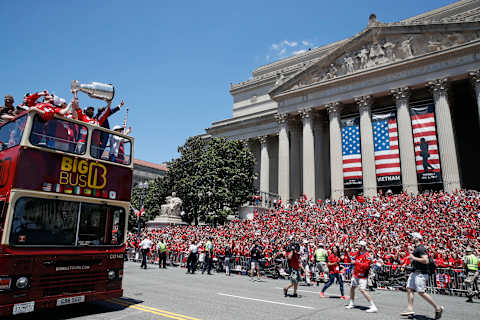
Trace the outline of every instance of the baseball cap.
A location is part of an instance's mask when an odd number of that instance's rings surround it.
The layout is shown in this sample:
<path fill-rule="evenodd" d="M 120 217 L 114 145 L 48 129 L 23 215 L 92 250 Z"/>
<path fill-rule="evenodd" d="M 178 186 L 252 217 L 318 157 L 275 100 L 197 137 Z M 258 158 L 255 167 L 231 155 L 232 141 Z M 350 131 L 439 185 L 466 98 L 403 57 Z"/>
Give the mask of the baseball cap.
<path fill-rule="evenodd" d="M 122 126 L 118 125 L 115 125 L 112 130 L 114 131 L 119 129 L 123 129 Z"/>
<path fill-rule="evenodd" d="M 362 240 L 357 243 L 361 246 L 362 246 L 366 247 L 367 243 L 363 240 Z"/>
<path fill-rule="evenodd" d="M 471 247 L 468 246 L 465 251 L 468 252 L 472 252 L 473 251 Z"/>

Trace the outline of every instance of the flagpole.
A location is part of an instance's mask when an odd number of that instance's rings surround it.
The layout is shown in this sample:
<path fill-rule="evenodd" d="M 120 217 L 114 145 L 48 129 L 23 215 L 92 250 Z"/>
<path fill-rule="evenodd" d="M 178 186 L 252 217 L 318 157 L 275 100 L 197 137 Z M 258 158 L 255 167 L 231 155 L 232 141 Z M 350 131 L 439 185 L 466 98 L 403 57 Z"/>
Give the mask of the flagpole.
<path fill-rule="evenodd" d="M 144 202 L 145 192 L 148 187 L 148 182 L 143 182 L 145 183 L 140 182 L 138 185 L 138 188 L 139 186 L 141 192 L 140 197 L 140 208 L 138 216 L 137 232 L 137 238 L 140 239 L 141 235 L 141 213 L 143 209 Z"/>

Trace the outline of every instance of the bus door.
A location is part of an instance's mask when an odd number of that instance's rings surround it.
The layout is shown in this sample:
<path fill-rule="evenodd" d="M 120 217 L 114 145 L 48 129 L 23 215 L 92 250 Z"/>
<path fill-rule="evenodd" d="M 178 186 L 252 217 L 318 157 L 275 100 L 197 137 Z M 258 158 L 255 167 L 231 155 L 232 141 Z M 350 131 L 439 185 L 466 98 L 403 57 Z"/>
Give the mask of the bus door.
<path fill-rule="evenodd" d="M 8 197 L 6 196 L 0 196 L 0 242 L 1 240 L 3 235 L 4 227 L 5 222 L 7 213 L 8 205 Z"/>

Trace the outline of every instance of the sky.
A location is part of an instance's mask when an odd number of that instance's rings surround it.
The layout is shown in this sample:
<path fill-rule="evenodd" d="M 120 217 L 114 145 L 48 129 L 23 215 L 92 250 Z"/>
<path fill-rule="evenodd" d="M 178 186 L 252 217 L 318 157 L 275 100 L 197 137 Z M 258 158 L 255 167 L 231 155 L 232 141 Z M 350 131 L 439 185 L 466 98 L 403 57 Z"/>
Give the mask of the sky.
<path fill-rule="evenodd" d="M 135 140 L 135 158 L 162 164 L 178 156 L 177 148 L 189 137 L 201 134 L 214 122 L 232 117 L 233 99 L 229 92 L 230 84 L 248 80 L 255 68 L 301 52 L 353 36 L 367 26 L 369 14 L 375 13 L 380 22 L 395 22 L 455 2 L 451 0 L 394 0 L 277 1 L 219 1 L 215 0 L 199 1 L 166 0 L 144 1 L 109 0 L 53 1 L 0 0 L 1 41 L 3 45 L 0 51 L 0 95 L 13 94 L 16 103 L 20 103 L 24 94 L 46 89 L 66 99 L 71 100 L 70 82 L 78 79 L 80 83 L 101 82 L 114 84 L 116 92 L 113 107 L 123 99 L 129 108 L 128 122 Z M 105 103 L 80 93 L 80 106 L 100 106 Z M 125 116 L 125 108 L 111 117 L 110 125 L 122 124 Z"/>

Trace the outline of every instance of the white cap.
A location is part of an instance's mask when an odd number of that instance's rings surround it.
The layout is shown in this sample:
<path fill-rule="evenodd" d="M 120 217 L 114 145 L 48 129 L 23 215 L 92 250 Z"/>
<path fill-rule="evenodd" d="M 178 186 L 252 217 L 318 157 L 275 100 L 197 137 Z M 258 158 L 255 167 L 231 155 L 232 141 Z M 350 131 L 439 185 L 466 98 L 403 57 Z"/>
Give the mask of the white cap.
<path fill-rule="evenodd" d="M 411 232 L 411 236 L 416 239 L 421 240 L 423 239 L 421 238 L 423 238 L 421 234 L 417 232 L 413 232 L 412 234 Z"/>
<path fill-rule="evenodd" d="M 123 127 L 119 125 L 115 125 L 112 130 L 114 131 L 119 129 L 123 129 Z"/>
<path fill-rule="evenodd" d="M 363 240 L 362 240 L 357 243 L 361 246 L 362 246 L 366 247 L 367 243 Z"/>
<path fill-rule="evenodd" d="M 64 103 L 66 103 L 66 100 L 57 96 L 54 96 L 53 100 L 53 104 L 57 106 L 61 106 Z"/>
<path fill-rule="evenodd" d="M 303 242 L 305 244 L 309 243 L 310 242 L 306 239 L 304 239 Z"/>

